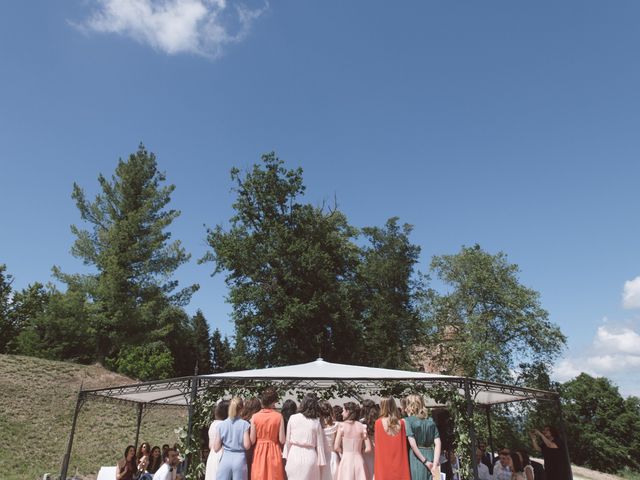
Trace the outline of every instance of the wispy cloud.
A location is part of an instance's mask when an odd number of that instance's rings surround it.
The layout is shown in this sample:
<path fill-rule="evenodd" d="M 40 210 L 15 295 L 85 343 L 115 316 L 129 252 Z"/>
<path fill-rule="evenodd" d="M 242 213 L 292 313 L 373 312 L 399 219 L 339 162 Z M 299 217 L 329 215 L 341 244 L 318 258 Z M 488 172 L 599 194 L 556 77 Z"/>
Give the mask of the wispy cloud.
<path fill-rule="evenodd" d="M 242 40 L 247 36 L 255 20 L 263 13 L 266 8 L 251 9 L 239 4 L 231 6 L 224 0 L 93 0 L 93 10 L 87 19 L 76 25 L 84 31 L 115 34 L 129 37 L 158 51 L 172 55 L 186 53 L 215 58 L 221 54 L 224 47 Z"/>
<path fill-rule="evenodd" d="M 625 282 L 623 290 L 623 307 L 627 309 L 631 309 L 640 308 L 640 276 L 638 276 L 633 279 Z"/>

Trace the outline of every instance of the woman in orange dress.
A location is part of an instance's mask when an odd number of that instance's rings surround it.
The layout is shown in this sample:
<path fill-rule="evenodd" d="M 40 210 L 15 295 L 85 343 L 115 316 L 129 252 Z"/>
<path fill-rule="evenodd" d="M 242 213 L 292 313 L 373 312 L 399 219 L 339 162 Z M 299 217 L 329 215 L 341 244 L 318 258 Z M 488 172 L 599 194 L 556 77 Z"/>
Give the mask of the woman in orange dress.
<path fill-rule="evenodd" d="M 251 419 L 251 428 L 250 433 L 251 441 L 255 446 L 251 469 L 251 480 L 284 480 L 284 472 L 281 446 L 285 441 L 284 421 L 282 415 L 273 408 L 278 399 L 278 394 L 274 388 L 268 387 L 261 396 L 262 409 L 254 414 Z"/>
<path fill-rule="evenodd" d="M 375 424 L 375 441 L 376 449 L 374 473 L 376 480 L 405 480 L 411 478 L 410 474 L 406 433 L 404 421 L 400 417 L 394 398 L 390 397 L 380 401 L 380 417 Z"/>

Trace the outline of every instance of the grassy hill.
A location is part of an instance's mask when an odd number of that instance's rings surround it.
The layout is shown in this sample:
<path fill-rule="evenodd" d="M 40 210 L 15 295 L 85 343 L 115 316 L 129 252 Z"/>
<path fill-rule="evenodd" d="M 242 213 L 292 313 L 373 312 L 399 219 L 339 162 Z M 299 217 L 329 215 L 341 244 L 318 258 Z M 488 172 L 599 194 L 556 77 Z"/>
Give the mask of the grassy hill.
<path fill-rule="evenodd" d="M 58 475 L 65 451 L 78 389 L 83 381 L 85 388 L 98 388 L 133 383 L 132 379 L 116 374 L 96 365 L 88 366 L 21 356 L 0 355 L 0 462 L 3 480 L 30 480 L 41 479 L 44 472 Z M 79 415 L 68 475 L 77 474 L 84 478 L 94 478 L 100 465 L 113 465 L 122 456 L 126 446 L 133 443 L 135 438 L 136 412 L 133 406 L 96 401 L 87 401 Z M 186 410 L 173 408 L 154 408 L 145 413 L 141 427 L 140 441 L 148 441 L 152 445 L 173 444 L 177 439 L 173 429 L 186 425 Z"/>

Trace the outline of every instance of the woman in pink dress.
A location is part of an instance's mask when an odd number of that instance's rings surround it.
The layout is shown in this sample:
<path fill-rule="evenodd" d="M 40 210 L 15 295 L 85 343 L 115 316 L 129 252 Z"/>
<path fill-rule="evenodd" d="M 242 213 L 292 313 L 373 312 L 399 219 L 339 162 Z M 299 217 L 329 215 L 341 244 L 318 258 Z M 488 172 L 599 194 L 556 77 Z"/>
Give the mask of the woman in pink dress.
<path fill-rule="evenodd" d="M 324 433 L 319 418 L 319 410 L 318 401 L 315 395 L 307 394 L 303 399 L 300 405 L 299 412 L 291 416 L 288 423 L 285 446 L 283 455 L 286 459 L 286 472 L 288 480 L 320 480 L 320 468 L 326 464 L 324 441 Z"/>
<path fill-rule="evenodd" d="M 364 452 L 371 452 L 371 443 L 367 434 L 366 426 L 358 421 L 359 415 L 359 410 L 357 405 L 351 401 L 344 404 L 343 413 L 343 421 L 339 426 L 335 441 L 334 448 L 341 456 L 340 464 L 338 468 L 337 480 L 367 480 L 368 476 L 364 458 L 362 452 L 364 443 Z"/>

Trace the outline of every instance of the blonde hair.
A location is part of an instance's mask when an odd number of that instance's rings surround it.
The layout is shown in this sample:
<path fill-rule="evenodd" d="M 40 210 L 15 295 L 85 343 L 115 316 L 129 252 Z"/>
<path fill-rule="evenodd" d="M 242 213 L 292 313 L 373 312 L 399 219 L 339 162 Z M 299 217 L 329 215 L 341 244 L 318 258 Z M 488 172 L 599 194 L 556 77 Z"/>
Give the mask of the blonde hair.
<path fill-rule="evenodd" d="M 387 427 L 388 433 L 394 435 L 400 431 L 400 415 L 394 399 L 393 397 L 389 397 L 381 400 L 380 405 L 380 418 L 388 418 L 388 423 Z"/>
<path fill-rule="evenodd" d="M 421 396 L 415 394 L 411 394 L 406 397 L 405 404 L 405 410 L 407 415 L 411 415 L 416 416 L 423 419 L 426 418 L 428 413 L 425 407 L 423 399 Z"/>
<path fill-rule="evenodd" d="M 243 401 L 240 397 L 234 396 L 231 400 L 229 404 L 228 415 L 229 418 L 234 419 L 239 417 L 243 407 Z"/>

